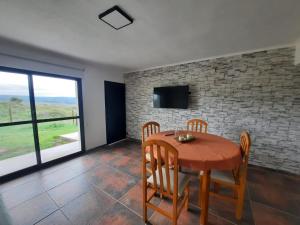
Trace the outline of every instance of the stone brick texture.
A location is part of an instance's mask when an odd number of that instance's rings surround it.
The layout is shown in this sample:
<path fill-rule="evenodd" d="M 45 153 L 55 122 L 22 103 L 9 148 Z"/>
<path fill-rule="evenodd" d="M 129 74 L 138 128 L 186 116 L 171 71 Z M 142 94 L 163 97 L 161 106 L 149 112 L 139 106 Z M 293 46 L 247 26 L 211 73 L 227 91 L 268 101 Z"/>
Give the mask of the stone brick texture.
<path fill-rule="evenodd" d="M 300 65 L 294 66 L 295 48 L 291 47 L 282 48 L 208 60 L 163 67 L 149 70 L 124 74 L 126 89 L 126 116 L 128 137 L 141 140 L 141 125 L 147 121 L 153 120 L 159 122 L 162 130 L 170 130 L 178 128 L 185 129 L 186 121 L 193 118 L 200 118 L 208 122 L 208 132 L 228 138 L 238 143 L 240 131 L 248 130 L 251 136 L 252 142 L 250 157 L 250 164 L 252 164 L 293 173 L 300 174 Z M 175 86 L 178 85 L 190 85 L 189 109 L 163 109 L 153 108 L 153 87 Z"/>

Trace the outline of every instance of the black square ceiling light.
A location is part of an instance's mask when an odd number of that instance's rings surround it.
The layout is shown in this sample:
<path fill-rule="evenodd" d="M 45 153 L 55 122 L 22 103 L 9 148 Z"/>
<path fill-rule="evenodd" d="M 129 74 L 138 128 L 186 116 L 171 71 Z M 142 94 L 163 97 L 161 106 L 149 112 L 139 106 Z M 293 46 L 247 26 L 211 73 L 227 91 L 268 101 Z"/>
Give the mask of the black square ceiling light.
<path fill-rule="evenodd" d="M 133 23 L 133 19 L 125 12 L 118 6 L 116 5 L 102 13 L 98 16 L 100 20 L 101 20 L 110 26 L 117 30 L 118 30 Z"/>

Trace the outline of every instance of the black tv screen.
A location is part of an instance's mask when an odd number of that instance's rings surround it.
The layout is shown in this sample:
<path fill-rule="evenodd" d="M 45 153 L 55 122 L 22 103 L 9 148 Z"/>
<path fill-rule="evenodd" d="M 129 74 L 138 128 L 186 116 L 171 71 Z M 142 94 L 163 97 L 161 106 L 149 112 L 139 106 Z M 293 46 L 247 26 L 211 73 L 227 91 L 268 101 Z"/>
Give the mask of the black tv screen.
<path fill-rule="evenodd" d="M 156 108 L 171 108 L 186 109 L 188 108 L 188 104 L 189 86 L 185 85 L 187 86 L 178 86 L 158 87 L 154 88 L 153 95 L 153 107 Z"/>

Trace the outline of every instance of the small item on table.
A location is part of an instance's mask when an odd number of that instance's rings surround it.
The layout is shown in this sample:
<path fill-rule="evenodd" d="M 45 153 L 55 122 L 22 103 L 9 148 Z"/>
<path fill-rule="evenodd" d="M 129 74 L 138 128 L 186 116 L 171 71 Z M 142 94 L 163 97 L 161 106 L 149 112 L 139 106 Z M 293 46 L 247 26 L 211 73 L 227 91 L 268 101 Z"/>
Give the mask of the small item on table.
<path fill-rule="evenodd" d="M 178 138 L 179 141 L 185 141 L 187 139 L 182 135 L 181 134 Z"/>
<path fill-rule="evenodd" d="M 180 135 L 174 138 L 176 139 L 176 140 L 182 143 L 183 143 L 192 141 L 196 138 L 190 134 L 183 134 L 185 135 Z"/>
<path fill-rule="evenodd" d="M 166 132 L 165 136 L 170 136 L 175 135 L 175 132 L 173 131 L 171 131 L 167 133 Z"/>
<path fill-rule="evenodd" d="M 186 136 L 187 140 L 190 140 L 194 138 L 191 134 L 187 134 Z"/>

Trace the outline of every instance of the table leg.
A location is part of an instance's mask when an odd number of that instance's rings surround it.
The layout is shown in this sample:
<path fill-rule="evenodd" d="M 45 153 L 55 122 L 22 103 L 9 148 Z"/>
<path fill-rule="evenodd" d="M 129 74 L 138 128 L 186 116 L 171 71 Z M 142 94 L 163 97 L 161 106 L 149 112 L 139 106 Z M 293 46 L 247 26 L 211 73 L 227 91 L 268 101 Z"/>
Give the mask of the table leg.
<path fill-rule="evenodd" d="M 207 225 L 208 217 L 208 211 L 209 199 L 210 181 L 210 175 L 211 171 L 209 170 L 203 172 L 200 190 L 201 192 L 201 198 L 200 205 L 201 209 L 200 222 L 201 225 Z"/>

